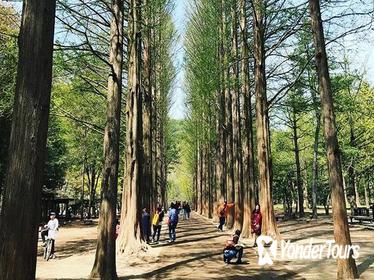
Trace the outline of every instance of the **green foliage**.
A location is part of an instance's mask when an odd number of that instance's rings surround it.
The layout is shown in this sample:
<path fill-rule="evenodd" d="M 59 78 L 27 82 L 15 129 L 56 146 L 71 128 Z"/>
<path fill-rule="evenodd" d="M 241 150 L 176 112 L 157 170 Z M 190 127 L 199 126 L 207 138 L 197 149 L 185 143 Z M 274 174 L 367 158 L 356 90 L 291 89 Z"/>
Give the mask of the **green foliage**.
<path fill-rule="evenodd" d="M 45 180 L 44 184 L 48 189 L 52 189 L 63 186 L 65 182 L 65 175 L 67 168 L 67 162 L 66 153 L 67 151 L 66 144 L 63 138 L 63 129 L 61 126 L 61 124 L 56 116 L 52 114 L 49 120 L 49 124 L 47 144 L 47 155 L 45 169 Z"/>
<path fill-rule="evenodd" d="M 0 194 L 6 170 L 6 161 L 7 157 L 11 126 L 11 121 L 13 102 L 15 89 L 18 54 L 17 40 L 18 28 L 17 24 L 19 19 L 19 16 L 13 8 L 0 5 L 0 129 Z"/>

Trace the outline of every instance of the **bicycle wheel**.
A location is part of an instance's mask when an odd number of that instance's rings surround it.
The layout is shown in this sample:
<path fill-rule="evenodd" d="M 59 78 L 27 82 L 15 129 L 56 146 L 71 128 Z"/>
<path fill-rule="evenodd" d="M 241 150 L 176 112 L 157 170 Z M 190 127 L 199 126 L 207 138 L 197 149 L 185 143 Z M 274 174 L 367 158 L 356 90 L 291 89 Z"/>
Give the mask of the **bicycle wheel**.
<path fill-rule="evenodd" d="M 51 256 L 52 246 L 52 239 L 48 239 L 46 249 L 46 258 L 47 262 L 49 260 Z"/>
<path fill-rule="evenodd" d="M 46 244 L 43 248 L 43 258 L 46 259 L 47 257 L 47 248 Z"/>

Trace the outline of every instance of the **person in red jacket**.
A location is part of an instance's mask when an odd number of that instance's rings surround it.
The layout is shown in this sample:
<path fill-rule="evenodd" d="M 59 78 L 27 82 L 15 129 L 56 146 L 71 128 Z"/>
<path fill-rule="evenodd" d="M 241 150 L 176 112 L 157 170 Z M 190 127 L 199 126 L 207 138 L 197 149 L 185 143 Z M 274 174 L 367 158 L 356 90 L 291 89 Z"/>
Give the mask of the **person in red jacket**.
<path fill-rule="evenodd" d="M 255 207 L 255 208 L 252 213 L 251 220 L 251 233 L 256 235 L 255 236 L 254 247 L 256 247 L 257 246 L 256 241 L 259 235 L 260 237 L 261 233 L 262 217 L 260 210 L 260 206 L 258 203 Z"/>
<path fill-rule="evenodd" d="M 218 229 L 221 231 L 223 231 L 223 225 L 225 224 L 227 216 L 227 213 L 228 209 L 234 206 L 234 203 L 232 203 L 228 204 L 227 201 L 225 201 L 223 206 L 219 208 L 219 222 Z"/>

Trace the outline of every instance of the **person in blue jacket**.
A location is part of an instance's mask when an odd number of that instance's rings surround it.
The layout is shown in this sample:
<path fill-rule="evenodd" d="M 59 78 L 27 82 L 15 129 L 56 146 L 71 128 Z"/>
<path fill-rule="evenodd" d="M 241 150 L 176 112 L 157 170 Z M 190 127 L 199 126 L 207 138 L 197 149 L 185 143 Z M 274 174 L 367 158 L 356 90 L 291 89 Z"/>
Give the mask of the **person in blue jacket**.
<path fill-rule="evenodd" d="M 176 238 L 176 229 L 178 222 L 178 212 L 174 203 L 171 203 L 168 216 L 169 220 L 168 219 L 169 229 L 169 242 L 175 242 Z"/>

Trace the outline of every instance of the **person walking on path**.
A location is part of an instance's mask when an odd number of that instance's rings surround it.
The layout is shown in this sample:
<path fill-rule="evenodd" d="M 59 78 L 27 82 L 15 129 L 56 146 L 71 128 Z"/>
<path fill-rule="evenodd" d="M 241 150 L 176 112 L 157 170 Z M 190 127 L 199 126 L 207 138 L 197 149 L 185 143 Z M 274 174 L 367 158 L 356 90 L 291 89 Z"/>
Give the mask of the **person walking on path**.
<path fill-rule="evenodd" d="M 169 242 L 175 242 L 176 238 L 176 229 L 178 222 L 178 212 L 176 208 L 177 207 L 179 207 L 173 203 L 172 202 L 169 211 L 168 219 L 169 229 Z"/>
<path fill-rule="evenodd" d="M 164 213 L 163 209 L 159 206 L 152 220 L 153 231 L 152 242 L 159 242 L 162 223 L 164 217 Z M 156 235 L 157 233 L 157 239 L 155 239 Z"/>
<path fill-rule="evenodd" d="M 185 201 L 182 203 L 183 213 L 183 220 L 187 220 L 187 203 Z"/>
<path fill-rule="evenodd" d="M 223 206 L 219 208 L 219 222 L 218 229 L 221 231 L 223 231 L 223 225 L 225 224 L 227 216 L 227 211 L 234 206 L 234 203 L 232 203 L 228 204 L 227 201 L 225 201 Z"/>
<path fill-rule="evenodd" d="M 57 233 L 59 229 L 59 223 L 57 218 L 55 212 L 51 212 L 50 215 L 50 219 L 45 227 L 48 231 L 47 238 L 52 240 L 51 257 L 52 258 L 56 258 L 55 253 L 55 241 Z M 43 246 L 47 246 L 45 237 L 44 238 L 44 242 Z"/>
<path fill-rule="evenodd" d="M 144 208 L 142 212 L 141 225 L 144 241 L 145 240 L 148 244 L 150 240 L 150 215 L 148 212 L 147 208 Z"/>
<path fill-rule="evenodd" d="M 252 213 L 251 220 L 251 233 L 254 234 L 255 234 L 255 239 L 253 247 L 255 247 L 257 246 L 256 241 L 259 235 L 260 237 L 261 233 L 262 217 L 260 210 L 260 206 L 258 203 L 255 207 L 255 208 Z"/>
<path fill-rule="evenodd" d="M 187 201 L 186 206 L 186 211 L 187 221 L 190 217 L 191 209 L 189 204 Z"/>

